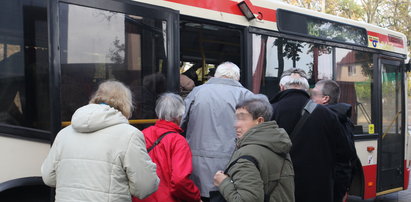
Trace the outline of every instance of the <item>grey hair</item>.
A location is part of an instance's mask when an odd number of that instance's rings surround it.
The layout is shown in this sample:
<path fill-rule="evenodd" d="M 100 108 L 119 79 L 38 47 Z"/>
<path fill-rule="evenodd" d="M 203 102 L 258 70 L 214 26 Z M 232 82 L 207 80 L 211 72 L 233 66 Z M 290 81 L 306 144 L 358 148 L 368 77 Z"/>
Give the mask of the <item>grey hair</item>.
<path fill-rule="evenodd" d="M 321 89 L 321 93 L 325 96 L 329 96 L 330 98 L 328 104 L 334 104 L 338 103 L 340 96 L 340 88 L 337 82 L 336 82 L 332 80 L 321 80 L 317 82 L 316 85 L 317 86 Z"/>
<path fill-rule="evenodd" d="M 120 111 L 126 118 L 130 118 L 132 116 L 132 112 L 134 108 L 132 100 L 132 94 L 129 88 L 119 81 L 109 80 L 100 84 L 96 92 L 92 96 L 89 102 L 91 105 L 92 103 L 97 104 L 104 103 Z"/>
<path fill-rule="evenodd" d="M 227 61 L 228 62 L 221 63 L 217 68 L 214 76 L 217 78 L 227 78 L 239 81 L 240 77 L 240 71 L 239 67 L 235 64 Z"/>
<path fill-rule="evenodd" d="M 307 78 L 308 78 L 307 75 L 304 70 L 298 68 L 294 68 L 292 69 L 291 69 L 284 71 L 281 77 L 280 84 L 280 85 L 284 86 L 285 89 L 299 89 L 308 90 L 309 88 L 309 84 Z M 293 77 L 292 74 L 297 74 L 301 77 Z"/>
<path fill-rule="evenodd" d="M 293 68 L 286 70 L 282 73 L 281 78 L 285 77 L 286 76 L 291 76 L 293 74 L 298 74 L 302 77 L 308 80 L 308 76 L 304 70 L 299 68 Z"/>
<path fill-rule="evenodd" d="M 157 100 L 155 111 L 159 119 L 165 120 L 168 121 L 175 122 L 180 119 L 183 115 L 185 111 L 185 104 L 183 100 L 179 95 L 172 93 L 163 93 Z"/>
<path fill-rule="evenodd" d="M 258 95 L 255 95 L 251 98 L 243 101 L 238 104 L 237 103 L 236 109 L 238 109 L 242 108 L 246 110 L 252 115 L 253 119 L 254 120 L 255 120 L 260 117 L 264 117 L 264 121 L 270 121 L 273 112 L 271 104 L 270 104 L 268 99 L 266 95 L 260 94 L 256 94 Z"/>

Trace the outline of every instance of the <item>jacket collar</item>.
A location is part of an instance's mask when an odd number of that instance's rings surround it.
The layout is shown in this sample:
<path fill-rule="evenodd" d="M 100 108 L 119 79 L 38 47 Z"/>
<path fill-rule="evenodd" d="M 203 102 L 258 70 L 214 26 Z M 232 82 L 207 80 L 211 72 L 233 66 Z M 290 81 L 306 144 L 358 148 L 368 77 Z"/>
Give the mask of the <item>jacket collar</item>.
<path fill-rule="evenodd" d="M 218 84 L 229 85 L 239 87 L 243 87 L 240 82 L 236 81 L 232 79 L 224 78 L 219 78 L 213 77 L 209 79 L 205 84 Z"/>
<path fill-rule="evenodd" d="M 158 120 L 155 124 L 156 127 L 162 128 L 169 131 L 173 131 L 178 133 L 182 133 L 183 131 L 178 125 L 173 122 L 168 121 L 164 120 L 160 120 L 162 119 Z"/>
<path fill-rule="evenodd" d="M 238 149 L 247 145 L 259 145 L 271 150 L 276 153 L 288 153 L 291 148 L 291 141 L 288 135 L 284 129 L 280 129 L 275 121 L 270 121 L 268 122 L 264 122 L 252 128 L 244 134 L 243 138 L 237 139 L 237 147 Z"/>
<path fill-rule="evenodd" d="M 306 91 L 298 89 L 289 89 L 280 92 L 272 99 L 271 99 L 270 103 L 274 103 L 277 102 L 283 98 L 288 96 L 295 95 L 302 95 L 308 98 L 310 98 L 310 96 Z"/>

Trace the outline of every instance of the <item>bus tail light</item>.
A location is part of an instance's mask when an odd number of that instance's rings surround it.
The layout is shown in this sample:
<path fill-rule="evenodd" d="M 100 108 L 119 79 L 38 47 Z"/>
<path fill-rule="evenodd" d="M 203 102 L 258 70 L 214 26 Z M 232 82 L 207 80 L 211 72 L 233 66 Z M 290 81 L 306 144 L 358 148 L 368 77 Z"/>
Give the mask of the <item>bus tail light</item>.
<path fill-rule="evenodd" d="M 367 149 L 368 152 L 371 152 L 375 150 L 375 147 L 371 146 L 368 146 Z"/>

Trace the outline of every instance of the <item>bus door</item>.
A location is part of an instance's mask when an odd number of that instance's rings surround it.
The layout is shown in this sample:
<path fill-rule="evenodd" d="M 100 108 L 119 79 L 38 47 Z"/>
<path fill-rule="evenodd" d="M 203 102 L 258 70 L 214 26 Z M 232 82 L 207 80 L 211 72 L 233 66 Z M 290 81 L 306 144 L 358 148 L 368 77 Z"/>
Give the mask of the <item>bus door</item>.
<path fill-rule="evenodd" d="M 195 86 L 201 85 L 214 75 L 215 70 L 218 65 L 223 62 L 228 61 L 232 62 L 239 66 L 241 71 L 241 77 L 240 77 L 242 84 L 247 83 L 246 78 L 246 73 L 244 51 L 243 44 L 244 36 L 244 28 L 222 23 L 212 22 L 183 16 L 180 21 L 180 73 L 182 74 L 181 78 L 186 80 L 189 79 L 193 80 Z M 181 93 L 184 97 L 189 92 L 191 88 L 186 88 L 185 86 L 181 86 Z"/>
<path fill-rule="evenodd" d="M 404 104 L 403 73 L 402 66 L 400 61 L 381 59 L 380 62 L 380 68 L 381 84 L 380 88 L 381 96 L 381 107 L 382 111 L 381 118 L 381 124 L 379 142 L 377 177 L 377 195 L 380 195 L 396 191 L 402 190 L 404 182 L 403 174 L 404 168 L 404 111 L 405 109 Z"/>
<path fill-rule="evenodd" d="M 59 2 L 58 6 L 59 18 L 58 22 L 60 50 L 57 54 L 61 70 L 61 80 L 60 84 L 61 94 L 61 116 L 62 126 L 70 124 L 71 116 L 77 108 L 87 104 L 91 94 L 95 91 L 99 83 L 105 80 L 114 79 L 119 81 L 130 87 L 133 94 L 136 107 L 131 118 L 130 123 L 142 129 L 156 120 L 156 115 L 154 110 L 157 97 L 167 91 L 178 91 L 178 73 L 179 60 L 178 44 L 179 34 L 178 30 L 179 13 L 175 10 L 129 1 L 103 1 L 99 0 L 89 1 L 64 0 Z"/>

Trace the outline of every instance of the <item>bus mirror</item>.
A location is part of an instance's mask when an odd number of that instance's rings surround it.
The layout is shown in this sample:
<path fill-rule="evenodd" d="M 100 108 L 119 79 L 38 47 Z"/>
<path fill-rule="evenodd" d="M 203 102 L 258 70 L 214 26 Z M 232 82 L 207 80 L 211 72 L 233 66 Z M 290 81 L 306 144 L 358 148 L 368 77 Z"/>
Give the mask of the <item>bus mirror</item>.
<path fill-rule="evenodd" d="M 237 4 L 239 8 L 244 15 L 249 21 L 254 19 L 255 18 L 256 18 L 254 14 L 255 9 L 250 0 L 244 0 Z"/>

